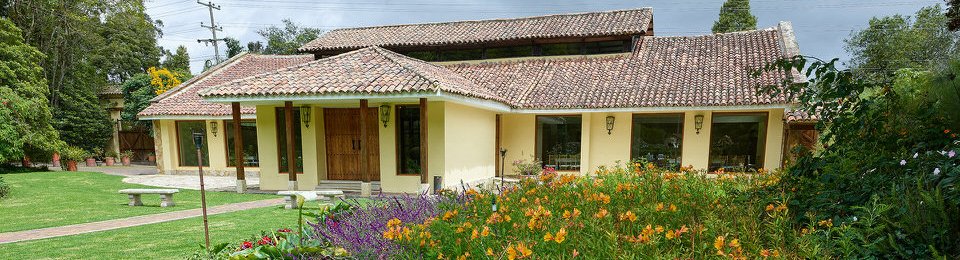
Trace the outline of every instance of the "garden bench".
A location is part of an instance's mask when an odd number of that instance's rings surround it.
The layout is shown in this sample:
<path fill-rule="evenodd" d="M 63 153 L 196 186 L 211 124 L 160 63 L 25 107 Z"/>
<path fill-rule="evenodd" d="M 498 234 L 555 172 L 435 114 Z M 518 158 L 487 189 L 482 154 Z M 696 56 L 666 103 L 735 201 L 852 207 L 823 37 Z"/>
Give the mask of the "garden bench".
<path fill-rule="evenodd" d="M 313 201 L 317 199 L 325 201 L 331 201 L 335 198 L 346 198 L 343 192 L 339 190 L 316 190 L 314 191 L 279 191 L 276 195 L 285 196 L 285 209 L 293 209 L 298 208 L 297 197 L 298 195 L 304 197 L 304 201 Z"/>
<path fill-rule="evenodd" d="M 173 199 L 173 194 L 180 191 L 177 189 L 124 189 L 119 191 L 119 193 L 128 195 L 130 199 L 129 206 L 142 206 L 141 195 L 144 194 L 159 194 L 161 197 L 161 207 L 168 207 L 175 206 Z"/>

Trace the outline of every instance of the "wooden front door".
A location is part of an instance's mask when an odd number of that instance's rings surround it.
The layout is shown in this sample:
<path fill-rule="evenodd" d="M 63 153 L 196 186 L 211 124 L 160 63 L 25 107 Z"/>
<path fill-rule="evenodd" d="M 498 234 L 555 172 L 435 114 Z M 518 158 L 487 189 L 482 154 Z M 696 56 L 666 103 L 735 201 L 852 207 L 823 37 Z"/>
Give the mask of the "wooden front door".
<path fill-rule="evenodd" d="M 359 108 L 323 108 L 327 161 L 327 180 L 363 180 L 360 170 L 360 145 L 363 145 L 360 138 Z M 370 174 L 373 181 L 380 181 L 379 154 L 379 129 L 377 108 L 368 109 L 367 120 L 366 124 L 368 137 L 366 141 Z"/>

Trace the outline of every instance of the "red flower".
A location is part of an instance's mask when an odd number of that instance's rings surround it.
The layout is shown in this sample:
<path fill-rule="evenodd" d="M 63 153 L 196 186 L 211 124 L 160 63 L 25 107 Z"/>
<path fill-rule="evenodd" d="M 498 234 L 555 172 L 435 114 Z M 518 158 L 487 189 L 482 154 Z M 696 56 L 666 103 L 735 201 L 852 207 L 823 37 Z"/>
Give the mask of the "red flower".
<path fill-rule="evenodd" d="M 272 239 L 268 236 L 264 236 L 259 242 L 258 240 L 258 245 L 273 245 Z"/>
<path fill-rule="evenodd" d="M 241 250 L 249 248 L 252 248 L 253 246 L 252 242 L 248 241 L 244 241 L 241 246 L 240 249 Z"/>
<path fill-rule="evenodd" d="M 279 229 L 278 232 L 285 233 L 286 233 L 292 232 L 292 230 L 288 228 L 282 228 L 284 229 Z"/>
<path fill-rule="evenodd" d="M 946 129 L 942 132 L 944 132 L 944 134 L 948 134 L 952 131 L 950 129 Z"/>

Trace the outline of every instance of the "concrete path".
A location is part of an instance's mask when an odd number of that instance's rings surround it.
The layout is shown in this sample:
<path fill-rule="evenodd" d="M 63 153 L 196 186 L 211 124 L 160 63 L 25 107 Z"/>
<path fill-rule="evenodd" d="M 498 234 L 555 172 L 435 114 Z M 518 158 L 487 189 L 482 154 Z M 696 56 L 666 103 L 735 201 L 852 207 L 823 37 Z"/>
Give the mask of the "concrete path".
<path fill-rule="evenodd" d="M 183 219 L 202 216 L 201 208 L 193 209 L 118 219 L 64 226 L 22 231 L 4 233 L 0 233 L 0 244 L 10 243 L 80 234 L 137 226 Z M 282 204 L 283 198 L 273 199 L 263 200 L 229 204 L 210 207 L 208 209 L 208 215 L 212 215 L 272 206 Z"/>
<path fill-rule="evenodd" d="M 123 179 L 123 182 L 152 186 L 161 187 L 199 190 L 199 176 L 193 175 L 134 175 Z M 231 191 L 235 190 L 236 184 L 236 177 L 232 176 L 204 176 L 205 190 L 224 191 Z M 259 178 L 253 177 L 246 177 L 247 187 L 259 187 Z"/>

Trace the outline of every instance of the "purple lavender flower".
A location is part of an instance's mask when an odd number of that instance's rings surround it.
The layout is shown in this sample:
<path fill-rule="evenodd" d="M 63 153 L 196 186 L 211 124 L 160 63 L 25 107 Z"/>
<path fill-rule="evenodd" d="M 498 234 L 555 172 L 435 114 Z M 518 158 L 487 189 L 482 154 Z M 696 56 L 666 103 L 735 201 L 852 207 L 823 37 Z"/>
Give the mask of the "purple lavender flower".
<path fill-rule="evenodd" d="M 948 158 L 954 158 L 952 157 L 956 156 L 956 154 L 955 150 L 950 150 L 947 154 Z"/>

